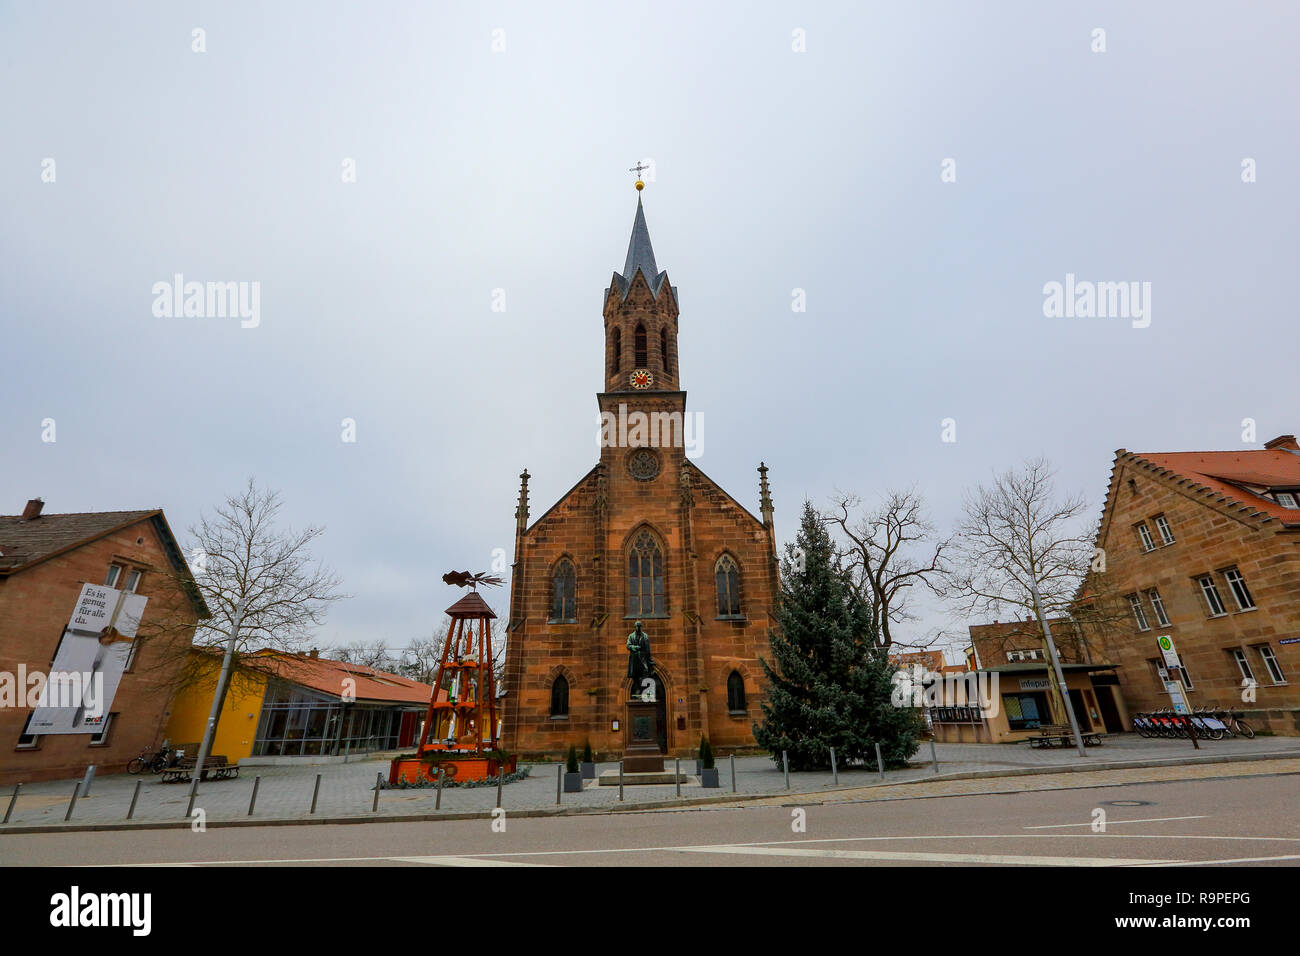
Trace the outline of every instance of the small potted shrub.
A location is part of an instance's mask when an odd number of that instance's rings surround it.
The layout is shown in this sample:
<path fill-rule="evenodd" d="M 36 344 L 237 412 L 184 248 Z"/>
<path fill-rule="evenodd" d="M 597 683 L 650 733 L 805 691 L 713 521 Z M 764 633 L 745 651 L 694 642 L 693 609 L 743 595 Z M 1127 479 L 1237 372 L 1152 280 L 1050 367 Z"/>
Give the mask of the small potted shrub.
<path fill-rule="evenodd" d="M 716 767 L 711 746 L 707 738 L 702 738 L 700 748 L 699 762 L 701 766 L 700 774 L 701 785 L 706 788 L 719 788 L 719 772 Z"/>
<path fill-rule="evenodd" d="M 703 749 L 706 743 L 706 739 L 702 734 L 700 741 L 695 762 L 694 775 L 700 776 L 704 768 L 702 758 Z"/>
<path fill-rule="evenodd" d="M 580 772 L 576 749 L 572 744 L 568 752 L 562 790 L 567 793 L 581 792 L 583 788 L 583 778 Z"/>
<path fill-rule="evenodd" d="M 581 777 L 585 780 L 595 778 L 595 764 L 592 750 L 589 739 L 585 743 L 580 767 L 581 771 Z"/>

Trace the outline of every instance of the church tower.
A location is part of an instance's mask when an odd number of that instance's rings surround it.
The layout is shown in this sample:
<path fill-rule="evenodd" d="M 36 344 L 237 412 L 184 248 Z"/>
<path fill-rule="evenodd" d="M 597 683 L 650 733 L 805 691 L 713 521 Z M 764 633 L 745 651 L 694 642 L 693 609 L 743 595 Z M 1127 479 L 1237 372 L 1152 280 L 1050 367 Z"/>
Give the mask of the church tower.
<path fill-rule="evenodd" d="M 599 462 L 558 502 L 530 525 L 527 469 L 521 476 L 507 641 L 504 747 L 522 755 L 557 755 L 589 741 L 605 760 L 622 753 L 626 703 L 635 691 L 627 674 L 626 637 L 639 619 L 651 638 L 660 748 L 665 754 L 692 755 L 703 735 L 721 752 L 754 746 L 752 728 L 763 693 L 758 657 L 769 655 L 767 632 L 777 587 L 775 544 L 765 466 L 760 467 L 760 520 L 699 470 L 703 420 L 687 417 L 686 394 L 680 386 L 678 290 L 658 267 L 640 194 L 622 271 L 613 273 L 603 299 L 604 362 L 602 388 L 597 394 L 601 434 Z"/>

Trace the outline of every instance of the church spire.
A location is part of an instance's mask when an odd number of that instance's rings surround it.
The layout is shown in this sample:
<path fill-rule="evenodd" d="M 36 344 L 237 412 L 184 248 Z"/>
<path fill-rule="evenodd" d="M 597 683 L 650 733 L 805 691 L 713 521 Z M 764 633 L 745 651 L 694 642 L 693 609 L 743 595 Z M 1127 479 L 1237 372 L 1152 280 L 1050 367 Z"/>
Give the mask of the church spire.
<path fill-rule="evenodd" d="M 659 275 L 650 238 L 640 195 L 638 195 L 638 204 L 622 276 L 627 283 L 631 282 L 639 267 L 652 288 L 656 287 L 656 279 Z"/>

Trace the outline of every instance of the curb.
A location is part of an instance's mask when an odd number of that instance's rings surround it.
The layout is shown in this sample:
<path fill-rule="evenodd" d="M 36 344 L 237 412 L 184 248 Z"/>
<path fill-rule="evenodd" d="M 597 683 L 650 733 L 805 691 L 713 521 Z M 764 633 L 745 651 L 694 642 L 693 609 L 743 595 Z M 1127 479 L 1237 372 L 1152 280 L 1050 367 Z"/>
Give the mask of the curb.
<path fill-rule="evenodd" d="M 512 810 L 505 808 L 510 818 L 530 818 L 597 815 L 707 806 L 755 803 L 783 797 L 797 798 L 856 791 L 885 789 L 939 781 L 1067 774 L 1109 770 L 1153 768 L 1172 766 L 1205 765 L 1300 758 L 1300 750 L 1250 754 L 1208 755 L 1199 757 L 1167 758 L 1007 770 L 968 771 L 936 774 L 904 781 L 834 786 L 805 791 L 791 790 L 745 794 L 725 794 L 628 803 L 613 806 L 553 807 Z M 365 813 L 336 816 L 215 820 L 204 823 L 208 829 L 268 826 L 299 826 L 480 820 L 492 816 L 489 810 L 403 814 Z M 125 821 L 94 823 L 40 824 L 15 824 L 0 826 L 0 835 L 89 832 L 191 829 L 192 822 L 183 818 L 172 821 Z M 1020 791 L 993 791 L 997 793 L 1014 793 Z M 964 796 L 977 794 L 952 794 L 947 796 Z"/>

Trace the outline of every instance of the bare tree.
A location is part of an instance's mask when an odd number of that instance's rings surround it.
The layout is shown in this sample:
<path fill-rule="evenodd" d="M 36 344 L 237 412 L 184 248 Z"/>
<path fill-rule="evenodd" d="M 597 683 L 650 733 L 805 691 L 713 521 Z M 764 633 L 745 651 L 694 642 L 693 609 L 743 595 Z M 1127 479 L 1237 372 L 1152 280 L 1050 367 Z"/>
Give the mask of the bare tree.
<path fill-rule="evenodd" d="M 437 677 L 448 630 L 448 622 L 444 621 L 428 637 L 415 640 L 401 651 L 400 659 L 396 672 L 412 680 L 432 685 Z"/>
<path fill-rule="evenodd" d="M 383 640 L 377 639 L 369 642 L 355 641 L 345 645 L 335 647 L 331 652 L 337 661 L 394 673 L 400 664 L 399 659 L 392 655 Z"/>
<path fill-rule="evenodd" d="M 1065 705 L 1068 694 L 1048 619 L 1069 614 L 1089 571 L 1093 554 L 1092 539 L 1081 520 L 1087 504 L 1081 494 L 1057 498 L 1052 468 L 1044 458 L 1037 458 L 995 476 L 991 486 L 981 485 L 964 497 L 964 515 L 956 529 L 951 554 L 954 566 L 947 575 L 948 588 L 959 609 L 967 617 L 988 617 L 1022 612 L 1037 619 L 1060 692 L 1053 695 L 1056 704 L 1069 720 L 1080 756 L 1085 753 L 1073 709 Z"/>
<path fill-rule="evenodd" d="M 881 644 L 889 648 L 894 642 L 891 625 L 915 619 L 910 609 L 911 590 L 918 584 L 941 596 L 946 566 L 944 554 L 950 543 L 939 537 L 935 528 L 926 517 L 923 500 L 913 487 L 905 491 L 889 491 L 873 510 L 858 513 L 862 501 L 854 494 L 838 493 L 832 498 L 833 512 L 823 520 L 838 527 L 840 540 L 838 550 L 860 599 L 869 607 Z M 939 634 L 931 635 L 928 643 L 907 646 L 927 647 L 939 640 Z"/>
<path fill-rule="evenodd" d="M 342 598 L 336 574 L 313 560 L 309 549 L 324 530 L 313 526 L 297 532 L 278 525 L 281 500 L 277 492 L 259 488 L 251 477 L 242 491 L 232 495 L 189 530 L 190 546 L 187 554 L 193 575 L 176 575 L 177 591 L 200 597 L 211 613 L 195 630 L 192 645 L 160 641 L 157 646 L 185 656 L 178 683 L 182 686 L 212 677 L 233 637 L 230 672 L 236 686 L 250 687 L 281 671 L 282 655 L 301 651 L 315 628 L 323 622 L 328 605 Z M 228 682 L 221 689 L 221 706 L 231 686 Z M 158 654 L 158 666 L 176 665 Z M 265 649 L 271 654 L 254 654 Z"/>

